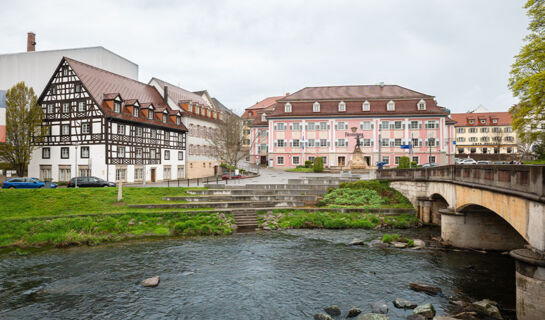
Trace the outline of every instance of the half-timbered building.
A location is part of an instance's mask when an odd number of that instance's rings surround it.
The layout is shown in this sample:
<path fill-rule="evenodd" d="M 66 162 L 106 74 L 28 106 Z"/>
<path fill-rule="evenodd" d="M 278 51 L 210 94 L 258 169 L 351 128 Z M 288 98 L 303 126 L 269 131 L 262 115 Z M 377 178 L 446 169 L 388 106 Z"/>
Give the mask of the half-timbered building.
<path fill-rule="evenodd" d="M 183 123 L 181 112 L 170 108 L 166 102 L 167 97 L 160 94 L 154 87 L 69 58 L 64 56 L 38 100 L 43 109 L 44 115 L 43 125 L 48 127 L 48 134 L 42 139 L 33 141 L 38 147 L 34 150 L 29 167 L 29 175 L 56 181 L 66 181 L 75 176 L 93 176 L 112 181 L 135 182 L 168 180 L 185 177 L 186 128 Z"/>

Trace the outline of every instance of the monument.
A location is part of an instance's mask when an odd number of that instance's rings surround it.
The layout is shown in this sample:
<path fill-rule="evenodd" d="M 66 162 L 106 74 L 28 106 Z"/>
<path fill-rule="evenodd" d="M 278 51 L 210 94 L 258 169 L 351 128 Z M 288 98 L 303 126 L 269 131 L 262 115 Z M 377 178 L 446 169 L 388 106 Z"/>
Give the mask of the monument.
<path fill-rule="evenodd" d="M 360 138 L 364 136 L 363 135 L 362 133 L 356 133 L 357 127 L 352 127 L 351 129 L 352 133 L 347 133 L 344 135 L 349 136 L 354 136 L 356 141 L 356 144 L 350 161 L 348 166 L 351 170 L 356 169 L 369 169 L 369 166 L 364 158 L 363 154 L 361 150 L 361 145 Z"/>

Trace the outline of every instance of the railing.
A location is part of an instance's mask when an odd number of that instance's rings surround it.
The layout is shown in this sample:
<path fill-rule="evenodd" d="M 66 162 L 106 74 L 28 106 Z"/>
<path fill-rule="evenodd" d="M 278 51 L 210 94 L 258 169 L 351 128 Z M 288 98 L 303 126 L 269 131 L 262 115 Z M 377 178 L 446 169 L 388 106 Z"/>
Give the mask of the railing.
<path fill-rule="evenodd" d="M 545 166 L 513 165 L 451 165 L 428 168 L 410 169 L 385 169 L 377 172 L 377 179 L 397 181 L 429 181 L 448 182 L 478 188 L 486 189 L 498 192 L 513 194 L 536 201 L 545 202 Z"/>

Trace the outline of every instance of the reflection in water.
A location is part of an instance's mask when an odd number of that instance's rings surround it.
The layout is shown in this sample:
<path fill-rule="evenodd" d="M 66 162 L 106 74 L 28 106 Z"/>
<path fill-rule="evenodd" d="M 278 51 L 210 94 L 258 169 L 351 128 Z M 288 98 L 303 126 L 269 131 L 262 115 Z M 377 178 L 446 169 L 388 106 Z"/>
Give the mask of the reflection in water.
<path fill-rule="evenodd" d="M 389 302 L 391 319 L 405 319 L 410 312 L 394 308 L 391 303 L 397 296 L 419 303 L 433 303 L 439 314 L 448 313 L 451 309 L 447 297 L 431 296 L 410 290 L 406 284 L 410 281 L 421 282 L 443 287 L 444 295 L 469 300 L 488 298 L 498 301 L 503 308 L 514 309 L 514 264 L 508 256 L 467 252 L 444 252 L 437 250 L 399 250 L 344 246 L 354 237 L 370 240 L 378 236 L 380 232 L 361 230 L 292 230 L 292 231 L 204 238 L 188 240 L 174 239 L 157 241 L 135 242 L 90 248 L 86 247 L 61 250 L 50 250 L 20 257 L 9 254 L 0 255 L 0 319 L 84 318 L 92 319 L 312 319 L 312 315 L 326 305 L 337 304 L 346 312 L 351 306 L 360 307 L 364 312 L 369 311 L 369 304 L 382 299 Z M 437 229 L 395 231 L 408 236 L 426 238 L 438 233 Z M 161 275 L 161 284 L 155 288 L 142 288 L 139 283 L 143 279 L 155 275 Z"/>

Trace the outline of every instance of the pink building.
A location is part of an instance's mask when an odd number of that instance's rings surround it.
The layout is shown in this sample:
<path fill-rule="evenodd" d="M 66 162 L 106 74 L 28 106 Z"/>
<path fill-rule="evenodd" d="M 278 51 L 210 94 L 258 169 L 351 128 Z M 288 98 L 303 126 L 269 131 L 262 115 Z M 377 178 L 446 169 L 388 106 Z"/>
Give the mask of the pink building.
<path fill-rule="evenodd" d="M 354 134 L 360 134 L 361 149 L 368 164 L 374 167 L 380 160 L 390 167 L 396 167 L 401 156 L 408 156 L 419 164 L 436 163 L 441 165 L 453 163 L 455 149 L 454 138 L 454 123 L 446 109 L 437 105 L 434 97 L 395 85 L 362 85 L 356 86 L 308 87 L 278 100 L 276 105 L 268 111 L 263 111 L 252 125 L 251 136 L 253 142 L 250 157 L 254 163 L 262 163 L 265 156 L 270 167 L 292 167 L 304 164 L 305 160 L 313 160 L 317 157 L 323 157 L 325 166 L 332 167 L 348 167 L 356 142 Z"/>

